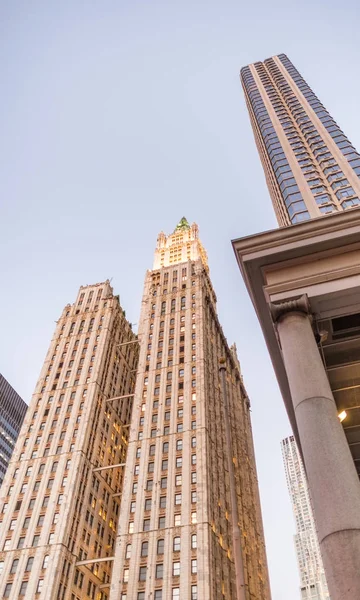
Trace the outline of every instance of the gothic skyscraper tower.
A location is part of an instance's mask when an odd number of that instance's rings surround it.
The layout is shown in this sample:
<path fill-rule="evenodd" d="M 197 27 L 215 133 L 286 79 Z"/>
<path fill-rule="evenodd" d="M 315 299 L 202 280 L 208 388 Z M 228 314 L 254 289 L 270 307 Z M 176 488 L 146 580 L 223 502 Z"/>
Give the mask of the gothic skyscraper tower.
<path fill-rule="evenodd" d="M 237 510 L 242 533 L 241 547 L 246 600 L 268 600 L 270 595 L 249 411 L 250 405 L 242 379 L 234 346 L 229 348 L 218 319 L 215 293 L 210 280 L 206 253 L 199 239 L 197 224 L 191 225 L 183 218 L 171 235 L 159 234 L 153 270 L 146 273 L 139 328 L 140 354 L 121 507 L 110 600 L 233 600 L 236 596 L 232 531 L 234 523 L 231 510 L 228 460 L 219 375 L 219 358 L 225 358 L 231 421 L 231 458 L 235 467 Z"/>

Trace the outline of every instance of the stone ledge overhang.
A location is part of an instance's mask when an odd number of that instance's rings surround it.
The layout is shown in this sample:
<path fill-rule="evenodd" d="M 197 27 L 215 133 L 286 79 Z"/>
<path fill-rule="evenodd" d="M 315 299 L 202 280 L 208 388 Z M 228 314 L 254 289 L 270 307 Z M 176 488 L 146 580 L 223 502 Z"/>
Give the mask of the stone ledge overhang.
<path fill-rule="evenodd" d="M 321 306 L 325 312 L 326 299 L 334 301 L 335 295 L 345 294 L 347 289 L 357 290 L 360 295 L 360 209 L 353 209 L 348 211 L 325 216 L 298 224 L 269 231 L 233 240 L 232 244 L 240 270 L 260 323 L 294 434 L 299 444 L 298 434 L 289 386 L 275 327 L 270 312 L 269 303 L 297 297 L 305 293 L 309 296 L 311 308 L 316 313 Z"/>

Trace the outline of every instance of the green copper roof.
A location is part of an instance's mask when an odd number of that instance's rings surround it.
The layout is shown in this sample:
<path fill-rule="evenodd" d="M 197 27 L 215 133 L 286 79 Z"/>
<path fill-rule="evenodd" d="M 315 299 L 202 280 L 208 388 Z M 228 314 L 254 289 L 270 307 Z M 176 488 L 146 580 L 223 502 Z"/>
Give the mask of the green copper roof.
<path fill-rule="evenodd" d="M 186 230 L 190 228 L 190 226 L 186 218 L 184 217 L 183 217 L 178 224 L 175 229 L 175 233 L 177 231 L 182 231 Z"/>

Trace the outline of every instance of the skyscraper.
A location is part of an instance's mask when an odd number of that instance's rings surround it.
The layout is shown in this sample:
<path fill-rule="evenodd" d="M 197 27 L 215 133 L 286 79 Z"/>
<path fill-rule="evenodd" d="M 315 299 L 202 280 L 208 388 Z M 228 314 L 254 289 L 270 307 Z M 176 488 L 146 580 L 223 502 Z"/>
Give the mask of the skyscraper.
<path fill-rule="evenodd" d="M 300 454 L 293 435 L 282 440 L 281 445 L 287 483 L 296 524 L 295 544 L 301 584 L 301 600 L 329 600 L 329 595 L 320 552 L 306 477 Z"/>
<path fill-rule="evenodd" d="M 282 54 L 245 67 L 241 71 L 241 77 L 254 134 L 279 225 L 288 225 L 333 212 L 342 211 L 360 204 L 360 156 L 348 139 L 286 55 Z"/>
<path fill-rule="evenodd" d="M 0 595 L 2 599 L 35 598 L 41 600 L 107 600 L 112 561 L 107 559 L 114 554 L 116 529 L 119 513 L 123 468 L 125 462 L 134 383 L 134 371 L 137 365 L 138 343 L 116 296 L 108 281 L 100 284 L 81 287 L 75 303 L 65 307 L 59 319 L 33 396 L 0 492 Z"/>
<path fill-rule="evenodd" d="M 232 600 L 236 598 L 233 544 L 234 515 L 231 511 L 229 469 L 219 376 L 219 359 L 223 357 L 226 363 L 232 439 L 231 458 L 235 466 L 237 508 L 242 531 L 241 548 L 244 583 L 244 598 L 260 600 L 270 599 L 269 586 L 249 411 L 250 405 L 242 379 L 234 346 L 229 348 L 218 319 L 216 308 L 216 296 L 210 280 L 206 253 L 199 239 L 198 227 L 182 219 L 171 235 L 159 234 L 153 269 L 146 274 L 139 327 L 140 353 L 118 531 L 110 600 Z"/>
<path fill-rule="evenodd" d="M 0 487 L 6 471 L 27 409 L 27 405 L 0 373 Z"/>
<path fill-rule="evenodd" d="M 241 69 L 241 76 L 255 136 L 280 228 L 232 241 L 237 261 L 260 322 L 293 430 L 305 466 L 328 587 L 332 600 L 352 600 L 360 597 L 360 386 L 360 249 L 359 172 L 359 155 L 286 56 L 280 55 Z"/>

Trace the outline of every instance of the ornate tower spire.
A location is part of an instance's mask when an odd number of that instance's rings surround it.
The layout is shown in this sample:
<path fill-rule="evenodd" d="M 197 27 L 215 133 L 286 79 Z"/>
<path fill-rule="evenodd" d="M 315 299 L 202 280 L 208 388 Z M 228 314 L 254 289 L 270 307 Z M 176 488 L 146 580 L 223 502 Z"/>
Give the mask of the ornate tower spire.
<path fill-rule="evenodd" d="M 190 225 L 186 218 L 182 217 L 172 234 L 166 236 L 162 231 L 158 237 L 155 253 L 153 270 L 191 261 L 201 260 L 205 268 L 208 270 L 208 264 L 207 255 L 199 239 L 199 230 L 197 224 Z"/>

